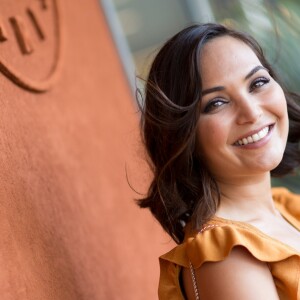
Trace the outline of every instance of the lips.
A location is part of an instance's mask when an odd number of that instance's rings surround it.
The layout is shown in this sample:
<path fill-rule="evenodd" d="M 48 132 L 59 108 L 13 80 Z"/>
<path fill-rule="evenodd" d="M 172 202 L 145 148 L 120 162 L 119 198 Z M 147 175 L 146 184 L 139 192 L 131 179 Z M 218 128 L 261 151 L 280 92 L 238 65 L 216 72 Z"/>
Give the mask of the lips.
<path fill-rule="evenodd" d="M 269 131 L 271 130 L 274 125 L 275 124 L 270 124 L 272 125 L 268 125 L 260 129 L 250 133 L 243 137 L 242 137 L 235 142 L 234 145 L 238 146 L 242 146 L 250 144 L 253 144 L 258 142 L 268 135 Z"/>

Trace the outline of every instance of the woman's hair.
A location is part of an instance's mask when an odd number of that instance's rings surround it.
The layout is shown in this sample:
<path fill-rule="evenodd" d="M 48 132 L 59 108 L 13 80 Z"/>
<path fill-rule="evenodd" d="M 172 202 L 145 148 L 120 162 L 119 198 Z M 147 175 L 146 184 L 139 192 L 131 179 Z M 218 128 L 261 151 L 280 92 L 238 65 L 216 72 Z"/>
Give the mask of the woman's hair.
<path fill-rule="evenodd" d="M 141 129 L 143 141 L 150 160 L 150 165 L 153 172 L 153 178 L 146 197 L 138 201 L 139 205 L 144 208 L 148 207 L 162 226 L 178 244 L 183 241 L 185 224 L 191 221 L 193 228 L 199 228 L 215 214 L 220 198 L 217 184 L 205 166 L 203 158 L 197 149 L 197 125 L 200 113 L 199 108 L 202 93 L 201 72 L 199 65 L 199 58 L 205 44 L 215 38 L 223 36 L 230 36 L 240 40 L 249 46 L 254 52 L 264 67 L 268 69 L 271 76 L 280 84 L 279 80 L 266 59 L 260 46 L 251 36 L 223 26 L 219 24 L 209 24 L 193 25 L 183 30 L 166 42 L 153 61 L 145 87 L 145 98 L 139 99 L 142 114 L 141 119 Z M 272 176 L 283 176 L 293 171 L 300 163 L 300 152 L 299 148 L 300 132 L 300 97 L 296 94 L 288 92 L 282 85 L 286 97 L 289 119 L 289 132 L 287 144 L 281 163 L 271 172 Z M 139 91 L 136 96 L 142 96 Z"/>

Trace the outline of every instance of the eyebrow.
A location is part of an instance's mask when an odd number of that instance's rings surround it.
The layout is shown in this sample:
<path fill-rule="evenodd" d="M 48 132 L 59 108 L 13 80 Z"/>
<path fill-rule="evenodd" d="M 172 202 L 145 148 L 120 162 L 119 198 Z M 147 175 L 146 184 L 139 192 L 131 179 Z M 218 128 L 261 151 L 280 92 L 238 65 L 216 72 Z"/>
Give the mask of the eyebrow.
<path fill-rule="evenodd" d="M 215 86 L 217 87 L 210 88 L 203 91 L 202 92 L 202 96 L 206 95 L 207 94 L 215 92 L 224 90 L 226 88 L 223 86 Z"/>
<path fill-rule="evenodd" d="M 245 76 L 245 80 L 246 80 L 256 73 L 257 72 L 262 69 L 267 71 L 268 72 L 270 71 L 261 65 L 259 65 L 255 67 Z"/>
<path fill-rule="evenodd" d="M 257 65 L 259 66 L 255 66 L 245 77 L 245 80 L 249 79 L 252 76 L 257 72 L 262 69 L 267 71 L 268 73 L 269 71 L 269 70 L 261 65 Z M 202 91 L 202 96 L 206 95 L 207 94 L 215 92 L 224 90 L 226 88 L 223 86 L 215 86 L 217 87 L 210 88 Z"/>

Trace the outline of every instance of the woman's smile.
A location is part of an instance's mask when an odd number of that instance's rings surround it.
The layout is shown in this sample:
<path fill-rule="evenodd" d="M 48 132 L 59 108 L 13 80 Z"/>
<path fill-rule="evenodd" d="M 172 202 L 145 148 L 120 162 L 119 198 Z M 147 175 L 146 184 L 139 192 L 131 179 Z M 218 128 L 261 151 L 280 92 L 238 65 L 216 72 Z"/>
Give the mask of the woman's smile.
<path fill-rule="evenodd" d="M 268 142 L 271 136 L 272 131 L 275 125 L 275 123 L 271 124 L 263 127 L 262 129 L 256 130 L 250 133 L 248 133 L 242 137 L 237 140 L 234 144 L 234 146 L 242 146 L 243 149 L 255 149 L 264 145 Z"/>

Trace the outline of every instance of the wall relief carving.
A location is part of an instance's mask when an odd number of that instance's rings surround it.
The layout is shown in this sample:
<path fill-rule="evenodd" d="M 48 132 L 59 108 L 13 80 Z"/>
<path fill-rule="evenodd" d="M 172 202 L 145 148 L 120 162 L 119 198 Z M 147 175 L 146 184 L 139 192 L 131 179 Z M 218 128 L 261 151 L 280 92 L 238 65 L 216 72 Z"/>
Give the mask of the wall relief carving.
<path fill-rule="evenodd" d="M 18 86 L 29 91 L 37 93 L 47 91 L 53 84 L 57 76 L 60 61 L 61 51 L 61 26 L 60 13 L 57 0 L 28 0 L 18 1 L 4 0 L 0 2 L 0 72 Z"/>

